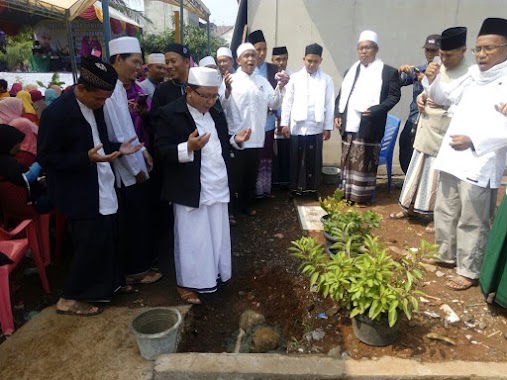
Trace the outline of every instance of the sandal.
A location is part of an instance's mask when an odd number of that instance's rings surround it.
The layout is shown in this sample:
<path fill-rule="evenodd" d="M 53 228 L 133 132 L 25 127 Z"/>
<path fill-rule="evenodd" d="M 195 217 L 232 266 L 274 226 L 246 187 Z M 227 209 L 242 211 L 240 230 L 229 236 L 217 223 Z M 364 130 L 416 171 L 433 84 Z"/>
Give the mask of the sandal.
<path fill-rule="evenodd" d="M 70 315 L 75 316 L 86 317 L 95 316 L 103 312 L 104 309 L 79 301 L 65 300 L 61 303 L 70 302 L 68 309 L 64 310 L 58 308 L 58 302 L 56 306 L 56 313 L 62 315 Z"/>
<path fill-rule="evenodd" d="M 186 303 L 191 304 L 197 305 L 198 304 L 202 304 L 202 303 L 199 297 L 198 293 L 189 290 L 178 286 L 176 290 L 181 300 Z"/>
<path fill-rule="evenodd" d="M 389 218 L 392 219 L 398 220 L 409 219 L 414 219 L 418 217 L 416 216 L 408 213 L 404 211 L 401 211 L 397 213 L 393 213 L 389 214 Z"/>
<path fill-rule="evenodd" d="M 237 224 L 237 222 L 234 216 L 235 215 L 229 215 L 229 222 L 230 226 L 236 226 Z"/>
<path fill-rule="evenodd" d="M 478 280 L 476 279 L 470 279 L 466 277 L 462 276 L 458 276 L 456 277 L 448 280 L 445 284 L 445 286 L 449 289 L 456 291 L 461 291 L 466 290 L 478 284 Z"/>
<path fill-rule="evenodd" d="M 435 227 L 434 222 L 431 222 L 426 226 L 425 231 L 426 233 L 433 234 L 435 233 Z"/>
<path fill-rule="evenodd" d="M 158 281 L 163 277 L 162 273 L 155 271 L 151 270 L 140 276 L 138 275 L 128 275 L 126 276 L 126 280 L 127 284 L 131 285 L 142 284 L 150 284 L 154 283 Z"/>

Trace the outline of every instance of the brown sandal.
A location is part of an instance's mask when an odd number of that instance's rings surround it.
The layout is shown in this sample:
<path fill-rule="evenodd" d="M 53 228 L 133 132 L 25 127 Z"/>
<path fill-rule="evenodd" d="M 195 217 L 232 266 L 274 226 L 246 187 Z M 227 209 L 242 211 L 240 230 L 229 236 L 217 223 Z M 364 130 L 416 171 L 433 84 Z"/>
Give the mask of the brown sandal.
<path fill-rule="evenodd" d="M 126 276 L 126 280 L 127 284 L 131 285 L 142 284 L 150 284 L 154 283 L 158 281 L 163 277 L 162 273 L 155 271 L 151 270 L 141 275 L 130 275 Z"/>
<path fill-rule="evenodd" d="M 198 293 L 195 292 L 178 286 L 177 288 L 177 292 L 181 300 L 186 303 L 195 305 L 202 304 L 202 302 L 199 297 Z"/>
<path fill-rule="evenodd" d="M 449 289 L 456 291 L 461 291 L 466 290 L 478 284 L 478 281 L 475 279 L 470 279 L 466 277 L 462 276 L 457 276 L 457 277 L 449 279 L 445 284 L 445 286 Z"/>

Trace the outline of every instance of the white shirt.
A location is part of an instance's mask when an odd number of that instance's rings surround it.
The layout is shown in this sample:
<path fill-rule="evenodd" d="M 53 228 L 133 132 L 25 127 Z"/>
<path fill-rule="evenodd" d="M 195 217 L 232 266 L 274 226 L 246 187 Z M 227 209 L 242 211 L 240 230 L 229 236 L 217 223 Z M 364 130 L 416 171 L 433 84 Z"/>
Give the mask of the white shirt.
<path fill-rule="evenodd" d="M 109 139 L 113 142 L 123 143 L 133 137 L 137 138 L 131 143 L 136 146 L 140 143 L 137 137 L 129 110 L 127 94 L 122 82 L 118 80 L 114 91 L 111 97 L 107 99 L 104 108 L 104 113 Z M 117 187 L 121 187 L 122 182 L 127 187 L 136 184 L 135 176 L 142 170 L 145 172 L 146 178 L 149 178 L 147 167 L 142 152 L 146 149 L 143 147 L 141 150 L 133 154 L 122 156 L 113 162 L 113 166 L 116 176 L 116 181 Z"/>
<path fill-rule="evenodd" d="M 334 85 L 330 76 L 326 74 L 320 69 L 313 74 L 309 74 L 305 67 L 299 71 L 291 75 L 289 83 L 287 84 L 282 106 L 281 121 L 281 126 L 290 126 L 292 135 L 311 135 L 320 134 L 325 130 L 333 130 L 334 110 Z M 296 117 L 297 113 L 300 113 L 306 117 Z M 306 112 L 299 112 L 306 107 Z"/>
<path fill-rule="evenodd" d="M 248 75 L 239 68 L 236 73 L 232 74 L 231 93 L 230 97 L 222 104 L 224 108 L 227 119 L 229 130 L 229 134 L 233 135 L 244 129 L 251 128 L 251 134 L 250 139 L 243 144 L 244 149 L 253 148 L 262 148 L 264 145 L 265 134 L 264 127 L 266 123 L 267 113 L 268 108 L 277 109 L 281 106 L 282 96 L 279 88 L 273 89 L 271 85 L 266 79 L 259 75 L 255 74 Z"/>
<path fill-rule="evenodd" d="M 99 213 L 102 215 L 111 215 L 116 213 L 118 209 L 118 203 L 116 193 L 114 188 L 115 178 L 110 163 L 106 162 L 96 162 L 99 188 Z M 84 119 L 90 124 L 90 126 L 92 132 L 94 147 L 102 143 L 100 139 L 98 129 L 93 111 L 93 110 L 89 108 L 78 100 L 77 101 Z M 102 148 L 98 150 L 98 154 L 105 155 L 104 149 Z"/>
<path fill-rule="evenodd" d="M 484 85 L 480 85 L 474 82 L 469 85 L 463 93 L 460 103 L 456 106 L 454 114 L 435 162 L 435 169 L 443 171 L 453 175 L 463 181 L 485 188 L 489 185 L 490 188 L 499 188 L 505 164 L 507 149 L 507 118 L 495 110 L 494 105 L 507 100 L 507 75 Z M 450 147 L 451 135 L 465 135 L 471 138 L 475 151 L 468 149 L 464 151 L 457 151 Z M 439 88 L 433 87 L 431 91 L 435 91 Z"/>
<path fill-rule="evenodd" d="M 205 205 L 211 205 L 215 203 L 228 203 L 230 198 L 229 194 L 228 177 L 225 163 L 222 154 L 222 149 L 213 118 L 209 112 L 204 114 L 187 104 L 190 113 L 196 125 L 199 135 L 210 134 L 210 138 L 207 144 L 201 150 L 201 157 L 200 180 L 201 185 L 200 198 L 200 204 Z M 178 144 L 178 157 L 180 163 L 192 162 L 194 158 L 194 151 L 188 152 L 188 147 L 186 142 Z"/>

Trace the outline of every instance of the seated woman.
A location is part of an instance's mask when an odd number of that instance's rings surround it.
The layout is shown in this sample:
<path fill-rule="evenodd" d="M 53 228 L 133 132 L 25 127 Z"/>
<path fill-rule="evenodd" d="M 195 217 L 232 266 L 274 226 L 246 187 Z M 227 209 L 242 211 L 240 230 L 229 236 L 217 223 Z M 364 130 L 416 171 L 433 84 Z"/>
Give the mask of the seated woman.
<path fill-rule="evenodd" d="M 21 144 L 19 153 L 14 158 L 25 167 L 29 167 L 36 162 L 37 148 L 37 140 L 38 130 L 37 126 L 28 119 L 21 117 L 11 120 L 8 124 L 14 127 L 23 133 L 25 136 Z"/>
<path fill-rule="evenodd" d="M 36 110 L 33 106 L 32 99 L 30 93 L 26 91 L 22 90 L 23 91 L 19 91 L 16 95 L 16 98 L 18 98 L 22 100 L 23 109 L 23 113 L 22 116 L 28 119 L 34 123 L 38 125 L 39 121 Z"/>
<path fill-rule="evenodd" d="M 28 168 L 24 166 L 14 158 L 20 150 L 25 134 L 14 127 L 4 124 L 0 124 L 0 184 L 9 185 L 15 185 L 7 187 L 16 199 L 23 198 L 23 205 L 33 205 L 38 213 L 47 213 L 50 209 L 44 187 L 37 179 L 42 169 L 36 161 Z"/>

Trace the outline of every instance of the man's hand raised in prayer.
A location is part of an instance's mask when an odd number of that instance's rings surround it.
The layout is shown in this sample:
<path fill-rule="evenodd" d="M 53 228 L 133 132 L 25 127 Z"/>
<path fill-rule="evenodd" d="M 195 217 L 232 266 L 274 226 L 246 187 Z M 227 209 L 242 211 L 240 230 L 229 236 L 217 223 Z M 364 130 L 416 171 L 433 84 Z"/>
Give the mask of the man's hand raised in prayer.
<path fill-rule="evenodd" d="M 88 156 L 91 162 L 112 162 L 121 155 L 127 155 L 132 154 L 136 152 L 142 148 L 145 144 L 132 145 L 132 143 L 136 138 L 135 136 L 129 140 L 121 144 L 119 151 L 116 151 L 106 155 L 103 155 L 97 152 L 103 147 L 103 144 L 99 144 L 93 148 L 88 151 Z"/>
<path fill-rule="evenodd" d="M 227 100 L 230 97 L 232 89 L 232 87 L 231 85 L 233 81 L 232 79 L 232 75 L 227 71 L 224 76 L 224 83 L 226 87 L 225 96 Z"/>
<path fill-rule="evenodd" d="M 243 143 L 244 142 L 249 140 L 251 133 L 251 128 L 247 128 L 238 132 L 234 137 L 234 140 L 238 145 Z"/>
<path fill-rule="evenodd" d="M 189 136 L 188 140 L 187 141 L 187 150 L 190 152 L 202 149 L 208 142 L 210 138 L 211 135 L 208 133 L 206 133 L 201 136 L 198 135 L 198 131 L 196 128 Z"/>
<path fill-rule="evenodd" d="M 432 84 L 438 74 L 440 69 L 441 63 L 435 62 L 430 62 L 425 71 L 425 76 L 428 78 L 429 84 Z"/>
<path fill-rule="evenodd" d="M 473 144 L 469 136 L 463 135 L 450 135 L 451 139 L 450 146 L 454 149 L 458 151 L 461 151 L 466 150 L 470 148 L 473 150 L 474 149 Z"/>

